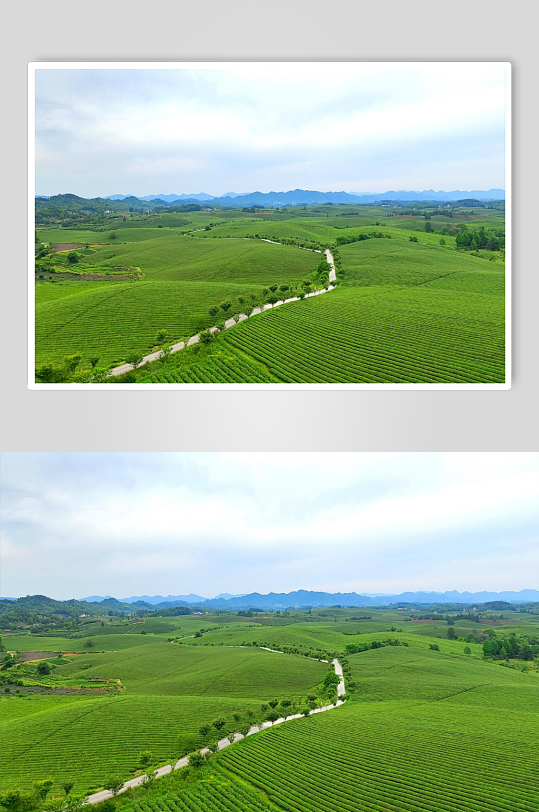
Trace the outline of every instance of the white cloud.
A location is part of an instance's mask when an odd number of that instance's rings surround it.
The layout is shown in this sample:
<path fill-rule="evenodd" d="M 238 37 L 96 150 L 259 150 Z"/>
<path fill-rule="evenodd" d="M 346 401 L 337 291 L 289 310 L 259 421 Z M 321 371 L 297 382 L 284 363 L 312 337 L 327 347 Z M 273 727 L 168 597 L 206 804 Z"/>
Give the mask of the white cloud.
<path fill-rule="evenodd" d="M 121 595 L 134 591 L 128 585 L 136 577 L 144 592 L 197 592 L 287 590 L 345 583 L 357 591 L 387 590 L 402 582 L 401 589 L 462 588 L 508 588 L 531 586 L 522 580 L 536 562 L 536 550 L 531 541 L 537 534 L 538 456 L 530 454 L 265 454 L 44 454 L 4 455 L 3 524 L 4 528 L 5 593 L 47 592 L 53 587 L 62 595 L 102 592 Z"/>
<path fill-rule="evenodd" d="M 418 168 L 424 162 L 429 165 L 429 187 L 437 188 L 446 183 L 448 161 L 457 160 L 453 181 L 454 188 L 469 189 L 481 186 L 504 186 L 504 72 L 500 65 L 475 63 L 374 64 L 362 63 L 276 65 L 234 66 L 217 70 L 42 70 L 37 72 L 36 115 L 37 186 L 48 193 L 69 190 L 86 196 L 102 194 L 129 180 L 130 192 L 155 193 L 165 181 L 169 190 L 180 192 L 199 190 L 220 194 L 231 189 L 268 191 L 296 187 L 361 190 L 367 165 L 384 161 L 384 172 L 373 192 L 391 188 L 396 177 L 404 188 L 418 188 L 426 183 Z M 479 148 L 493 153 L 486 176 L 474 169 L 473 157 Z M 85 173 L 86 161 L 99 162 L 93 177 Z M 122 157 L 128 162 L 129 174 L 124 174 Z"/>

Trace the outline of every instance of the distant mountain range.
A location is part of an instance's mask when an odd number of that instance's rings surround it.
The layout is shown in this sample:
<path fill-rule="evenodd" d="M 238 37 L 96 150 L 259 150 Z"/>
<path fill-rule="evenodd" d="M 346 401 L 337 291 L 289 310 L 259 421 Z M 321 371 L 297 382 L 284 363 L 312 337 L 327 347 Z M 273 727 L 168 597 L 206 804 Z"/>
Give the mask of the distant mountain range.
<path fill-rule="evenodd" d="M 132 596 L 121 600 L 121 604 L 126 604 L 151 606 L 155 608 L 170 608 L 176 605 L 194 605 L 209 609 L 227 609 L 231 610 L 255 608 L 265 610 L 311 607 L 326 607 L 334 605 L 353 607 L 372 607 L 398 603 L 431 604 L 443 603 L 472 605 L 493 601 L 501 601 L 519 603 L 539 601 L 539 590 L 508 591 L 498 592 L 460 592 L 456 591 L 438 592 L 408 592 L 390 595 L 364 595 L 353 592 L 349 593 L 333 593 L 299 590 L 288 593 L 277 593 L 261 594 L 256 592 L 242 595 L 231 595 L 223 593 L 210 600 L 197 595 L 158 596 Z M 88 602 L 106 600 L 98 595 L 81 599 Z"/>
<path fill-rule="evenodd" d="M 142 196 L 138 196 L 138 200 L 149 201 L 159 199 L 169 203 L 173 203 L 179 200 L 196 200 L 200 201 L 213 200 L 214 196 L 204 193 L 200 193 L 196 194 L 167 194 L 158 194 Z M 132 195 L 124 195 L 116 194 L 114 195 L 106 196 L 105 199 L 116 200 L 123 200 L 126 198 L 132 197 Z"/>
<path fill-rule="evenodd" d="M 187 202 L 196 201 L 211 201 L 213 205 L 227 205 L 237 207 L 248 207 L 255 205 L 270 207 L 292 205 L 313 205 L 327 203 L 344 204 L 342 203 L 360 204 L 382 201 L 453 201 L 463 199 L 490 200 L 500 200 L 505 198 L 505 191 L 500 189 L 464 191 L 457 190 L 448 192 L 431 190 L 417 191 L 403 190 L 369 194 L 363 193 L 325 192 L 296 189 L 284 192 L 255 192 L 242 194 L 230 193 L 220 196 L 213 196 L 205 193 L 193 194 L 148 195 L 138 199 L 155 203 L 160 200 L 173 205 L 177 201 Z M 108 199 L 122 200 L 131 196 L 113 195 Z"/>
<path fill-rule="evenodd" d="M 210 599 L 191 593 L 188 595 L 170 595 L 166 596 L 158 595 L 151 596 L 147 595 L 137 596 L 133 596 L 120 599 L 121 603 L 126 603 L 133 604 L 142 602 L 154 606 L 166 604 L 167 605 L 175 605 L 183 603 L 199 604 L 207 601 Z M 98 596 L 94 595 L 80 599 L 87 602 L 100 602 L 106 599 L 110 599 L 113 596 Z M 234 595 L 227 593 L 221 593 L 213 599 L 223 599 L 225 600 L 242 597 L 242 595 Z"/>
<path fill-rule="evenodd" d="M 36 196 L 36 208 L 56 206 L 93 211 L 103 211 L 108 206 L 112 210 L 121 210 L 125 207 L 135 210 L 150 210 L 178 206 L 211 204 L 211 207 L 224 207 L 247 208 L 258 206 L 269 208 L 287 206 L 299 206 L 333 204 L 369 204 L 383 202 L 426 202 L 451 202 L 463 200 L 472 200 L 484 201 L 505 199 L 505 193 L 503 189 L 478 190 L 466 191 L 457 190 L 448 192 L 431 190 L 417 191 L 390 191 L 368 194 L 352 194 L 345 192 L 324 192 L 296 189 L 283 192 L 256 192 L 241 194 L 230 192 L 225 195 L 216 197 L 205 193 L 189 194 L 170 194 L 148 195 L 140 197 L 116 194 L 111 196 L 87 199 L 71 194 L 48 196 L 44 195 Z"/>

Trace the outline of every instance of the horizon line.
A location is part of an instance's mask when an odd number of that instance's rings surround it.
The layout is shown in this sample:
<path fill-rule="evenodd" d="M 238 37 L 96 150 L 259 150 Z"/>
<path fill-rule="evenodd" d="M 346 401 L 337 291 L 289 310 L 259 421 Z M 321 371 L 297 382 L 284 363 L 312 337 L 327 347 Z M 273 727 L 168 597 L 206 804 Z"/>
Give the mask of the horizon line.
<path fill-rule="evenodd" d="M 315 192 L 322 194 L 346 194 L 360 197 L 365 195 L 384 194 L 403 191 L 413 193 L 420 193 L 433 192 L 437 194 L 447 194 L 464 191 L 479 191 L 484 192 L 493 190 L 500 191 L 506 191 L 504 187 L 500 186 L 491 186 L 490 188 L 474 189 L 436 189 L 432 187 L 427 189 L 407 189 L 397 188 L 381 190 L 367 191 L 347 191 L 343 189 L 338 189 L 322 190 L 318 188 L 307 188 L 299 187 L 284 189 L 264 191 L 257 189 L 247 192 L 238 193 L 234 192 L 227 192 L 218 194 L 202 191 L 190 193 L 163 192 L 155 194 L 177 195 L 175 194 L 188 195 L 194 195 L 207 194 L 214 198 L 225 197 L 231 195 L 241 197 L 253 194 L 283 194 L 296 191 Z M 114 192 L 113 195 L 132 196 L 139 196 L 132 192 L 127 194 Z M 75 192 L 64 191 L 66 192 L 57 192 L 52 196 L 64 194 L 78 194 Z M 153 193 L 145 192 L 144 194 L 148 195 Z M 43 196 L 36 193 L 36 197 Z M 110 197 L 110 195 L 105 195 L 105 197 Z"/>

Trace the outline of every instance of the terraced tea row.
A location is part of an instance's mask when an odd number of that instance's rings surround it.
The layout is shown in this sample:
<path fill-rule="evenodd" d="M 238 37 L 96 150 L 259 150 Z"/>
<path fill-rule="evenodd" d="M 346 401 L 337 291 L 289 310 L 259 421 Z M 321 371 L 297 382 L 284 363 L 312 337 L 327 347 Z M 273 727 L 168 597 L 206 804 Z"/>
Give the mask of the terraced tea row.
<path fill-rule="evenodd" d="M 77 286 L 74 294 L 36 305 L 36 357 L 38 361 L 57 360 L 75 352 L 81 352 L 85 360 L 94 355 L 98 356 L 102 365 L 119 362 L 132 350 L 148 350 L 155 344 L 157 331 L 164 330 L 169 336 L 180 339 L 212 325 L 214 319 L 208 313 L 208 308 L 226 299 L 237 302 L 238 297 L 248 297 L 253 293 L 262 295 L 262 288 L 229 284 L 216 284 L 205 282 L 185 282 L 180 285 L 173 282 L 151 282 L 143 280 L 137 282 L 101 284 L 96 289 L 93 282 L 62 283 Z"/>
<path fill-rule="evenodd" d="M 180 748 L 180 736 L 190 738 L 189 750 L 202 742 L 198 734 L 200 723 L 219 717 L 225 718 L 227 730 L 234 726 L 233 713 L 259 712 L 261 701 L 221 696 L 187 696 L 131 695 L 127 693 L 109 698 L 80 699 L 63 704 L 64 696 L 56 696 L 57 705 L 15 720 L 2 720 L 2 790 L 11 787 L 28 788 L 34 780 L 49 776 L 59 785 L 62 780 L 74 781 L 76 792 L 85 792 L 101 785 L 111 773 L 127 777 L 136 769 L 140 752 L 150 749 L 157 764 L 173 761 L 183 754 Z M 33 703 L 39 710 L 39 697 L 13 699 L 12 702 Z"/>
<path fill-rule="evenodd" d="M 253 357 L 283 382 L 314 383 L 454 382 L 459 383 L 504 381 L 503 305 L 489 296 L 465 294 L 454 288 L 451 292 L 432 290 L 424 284 L 420 289 L 396 288 L 339 289 L 329 297 L 319 297 L 268 313 L 262 318 L 243 324 L 224 336 L 224 342 Z"/>
<path fill-rule="evenodd" d="M 229 300 L 229 315 L 240 311 L 246 304 L 259 304 L 267 300 L 267 286 L 274 284 L 290 284 L 312 274 L 320 257 L 295 247 L 275 245 L 258 241 L 232 240 L 211 242 L 177 236 L 124 244 L 107 245 L 84 257 L 84 267 L 114 268 L 118 266 L 140 267 L 144 278 L 135 281 L 63 280 L 53 285 L 46 281 L 36 284 L 36 361 L 59 361 L 69 354 L 81 353 L 86 363 L 91 356 L 99 357 L 100 367 L 119 362 L 132 350 L 146 352 L 155 344 L 157 331 L 165 331 L 169 340 L 177 341 L 213 325 L 216 317 L 209 315 L 209 308 Z M 146 235 L 150 229 L 140 229 Z"/>
<path fill-rule="evenodd" d="M 2 695 L 0 706 L 9 708 L 1 723 L 2 787 L 25 787 L 36 779 L 49 775 L 57 781 L 73 780 L 77 790 L 87 790 L 100 785 L 111 772 L 128 777 L 136 767 L 139 753 L 150 749 L 157 764 L 173 761 L 205 742 L 199 733 L 200 725 L 221 716 L 224 720 L 223 732 L 237 729 L 236 713 L 244 720 L 260 718 L 262 702 L 273 699 L 300 699 L 322 680 L 327 670 L 325 664 L 295 656 L 279 656 L 255 648 L 189 647 L 173 643 L 147 642 L 149 636 L 140 636 L 141 646 L 72 656 L 70 663 L 55 666 L 54 675 L 64 681 L 56 696 L 28 693 L 21 696 Z M 77 697 L 69 682 L 83 676 L 89 686 L 95 680 L 110 677 L 121 681 L 123 691 L 109 696 Z M 108 635 L 109 644 L 128 642 L 135 635 Z M 20 706 L 25 710 L 9 713 L 12 705 Z M 60 650 L 58 638 L 54 639 L 55 650 Z M 69 650 L 65 640 L 62 650 Z"/>
<path fill-rule="evenodd" d="M 206 778 L 193 787 L 179 785 L 178 790 L 169 789 L 167 793 L 155 798 L 134 801 L 129 807 L 130 812 L 239 812 L 275 812 L 276 808 L 262 797 L 257 791 L 245 784 L 235 781 L 230 781 L 229 776 L 218 768 L 213 768 Z"/>
<path fill-rule="evenodd" d="M 388 648 L 355 655 L 354 679 L 357 684 L 353 701 L 331 714 L 310 718 L 300 724 L 270 731 L 262 737 L 237 746 L 219 756 L 220 766 L 236 778 L 247 776 L 280 809 L 290 812 L 326 812 L 335 808 L 347 812 L 360 808 L 377 812 L 519 812 L 535 812 L 539 804 L 539 745 L 533 732 L 539 719 L 539 708 L 535 678 L 476 662 L 427 651 L 414 660 L 426 668 L 418 687 L 419 664 L 413 670 L 410 650 Z M 475 703 L 472 694 L 479 689 L 488 700 Z M 523 697 L 506 706 L 507 693 Z M 363 663 L 372 676 L 371 691 L 368 677 L 362 677 Z M 484 682 L 478 689 L 473 686 L 478 679 Z M 399 686 L 407 688 L 403 699 Z"/>

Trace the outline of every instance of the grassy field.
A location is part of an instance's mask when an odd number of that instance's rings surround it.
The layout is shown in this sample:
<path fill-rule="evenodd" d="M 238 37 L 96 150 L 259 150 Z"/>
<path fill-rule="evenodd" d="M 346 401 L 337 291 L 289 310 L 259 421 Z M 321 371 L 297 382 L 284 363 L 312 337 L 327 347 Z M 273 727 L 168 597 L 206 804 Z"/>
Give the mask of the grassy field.
<path fill-rule="evenodd" d="M 330 294 L 287 305 L 243 323 L 223 336 L 222 346 L 233 348 L 258 361 L 283 382 L 316 383 L 421 383 L 503 382 L 504 368 L 503 298 L 468 289 L 475 280 L 448 277 L 415 287 L 393 285 L 358 287 L 341 287 Z"/>
<path fill-rule="evenodd" d="M 290 812 L 321 812 L 364 809 L 389 812 L 506 812 L 534 812 L 539 806 L 539 745 L 535 732 L 539 719 L 539 702 L 536 678 L 490 665 L 436 652 L 419 653 L 400 648 L 374 650 L 350 658 L 359 689 L 343 708 L 278 728 L 237 746 L 219 756 L 219 766 L 238 780 L 246 778 L 280 809 Z"/>
<path fill-rule="evenodd" d="M 293 655 L 280 655 L 256 649 L 187 647 L 139 636 L 140 644 L 130 648 L 123 646 L 134 635 L 108 635 L 106 640 L 117 647 L 104 653 L 93 651 L 70 658 L 72 662 L 55 667 L 53 673 L 62 690 L 81 677 L 90 682 L 104 677 L 121 680 L 122 691 L 106 696 L 76 696 L 75 689 L 66 695 L 25 693 L 21 696 L 2 694 L 0 700 L 1 732 L 2 787 L 27 787 L 34 780 L 51 775 L 56 781 L 73 779 L 77 790 L 86 791 L 101 784 L 111 772 L 127 776 L 136 770 L 139 752 L 150 749 L 156 765 L 175 759 L 205 742 L 197 731 L 200 725 L 221 715 L 227 721 L 222 733 L 238 727 L 232 713 L 244 714 L 249 710 L 259 717 L 261 703 L 274 698 L 300 698 L 323 678 L 328 666 Z M 42 637 L 32 641 L 32 647 L 43 646 Z M 51 638 L 57 650 L 67 648 Z"/>
<path fill-rule="evenodd" d="M 141 751 L 151 751 L 151 768 L 171 762 L 208 742 L 199 732 L 200 724 L 224 717 L 223 734 L 248 721 L 263 719 L 261 704 L 272 699 L 289 700 L 302 708 L 309 693 L 317 694 L 329 666 L 309 657 L 337 655 L 344 665 L 348 701 L 343 707 L 265 730 L 211 758 L 201 770 L 189 769 L 158 781 L 152 791 L 136 790 L 116 799 L 117 812 L 234 812 L 237 808 L 267 812 L 329 812 L 362 809 L 379 812 L 535 812 L 539 804 L 539 748 L 536 732 L 539 721 L 539 678 L 533 662 L 526 673 L 517 669 L 525 663 L 485 661 L 481 643 L 469 640 L 470 635 L 511 634 L 537 636 L 538 615 L 510 611 L 482 612 L 477 623 L 459 615 L 450 626 L 440 616 L 431 621 L 421 610 L 327 608 L 241 616 L 233 613 L 139 618 L 88 618 L 66 635 L 5 634 L 6 650 L 50 654 L 51 674 L 39 686 L 27 678 L 37 675 L 37 661 L 17 665 L 9 674 L 27 679 L 0 694 L 1 788 L 28 788 L 34 780 L 52 777 L 56 796 L 65 780 L 73 781 L 77 793 L 98 789 L 111 773 L 127 779 L 139 772 Z M 349 647 L 373 645 L 381 646 L 346 655 Z M 264 645 L 296 652 L 279 654 L 260 649 Z M 74 652 L 57 660 L 53 652 Z M 459 639 L 447 639 L 450 628 Z"/>
<path fill-rule="evenodd" d="M 354 685 L 350 701 L 337 710 L 277 726 L 238 743 L 214 757 L 200 770 L 184 770 L 158 781 L 151 791 L 134 790 L 115 801 L 120 812 L 254 812 L 354 812 L 358 809 L 379 812 L 535 812 L 539 806 L 539 745 L 535 731 L 539 722 L 539 699 L 536 676 L 526 675 L 466 656 L 401 647 L 376 649 L 348 657 Z"/>
<path fill-rule="evenodd" d="M 136 380 L 142 383 L 496 383 L 504 381 L 504 252 L 456 250 L 455 228 L 503 230 L 503 211 L 465 208 L 449 218 L 434 211 L 429 221 L 417 213 L 402 215 L 397 207 L 311 207 L 307 209 L 207 212 L 116 217 L 95 229 L 40 228 L 42 242 L 91 244 L 93 248 L 82 250 L 77 272 L 112 274 L 125 267 L 141 278 L 54 279 L 44 268 L 36 286 L 36 362 L 60 364 L 67 355 L 81 354 L 81 369 L 89 368 L 89 358 L 98 357 L 101 369 L 121 363 L 130 352 L 145 354 L 156 348 L 157 331 L 165 331 L 169 343 L 184 339 L 220 321 L 207 310 L 225 300 L 232 302 L 228 316 L 268 300 L 268 285 L 288 284 L 291 290 L 313 274 L 321 256 L 299 247 L 337 246 L 337 271 L 340 288 L 329 295 L 297 302 L 262 314 L 218 337 L 209 351 L 193 350 L 136 372 Z M 45 264 L 66 268 L 67 252 L 46 257 Z M 370 239 L 338 244 L 362 236 Z M 289 243 L 275 246 L 264 239 Z"/>
<path fill-rule="evenodd" d="M 276 626 L 266 626 L 254 623 L 209 631 L 198 638 L 189 638 L 182 642 L 184 646 L 197 647 L 231 645 L 264 645 L 274 649 L 283 646 L 296 647 L 304 653 L 313 650 L 324 650 L 342 654 L 348 644 L 367 643 L 374 641 L 398 640 L 411 648 L 428 649 L 431 644 L 438 644 L 441 650 L 448 653 L 462 654 L 467 644 L 471 647 L 473 657 L 482 657 L 481 646 L 477 644 L 414 633 L 413 624 L 399 625 L 398 629 L 388 624 L 370 622 L 343 624 L 319 621 L 304 623 L 300 622 Z"/>
<path fill-rule="evenodd" d="M 224 300 L 232 302 L 229 315 L 241 311 L 242 302 L 262 303 L 264 284 L 292 283 L 312 273 L 319 259 L 315 254 L 294 247 L 242 240 L 211 242 L 177 235 L 103 247 L 84 257 L 85 269 L 125 266 L 142 268 L 143 277 L 133 281 L 63 279 L 51 285 L 47 279 L 36 284 L 36 361 L 60 361 L 64 356 L 79 352 L 85 361 L 92 356 L 99 356 L 101 365 L 120 363 L 131 350 L 149 351 L 155 344 L 157 331 L 165 330 L 170 341 L 176 341 L 214 324 L 217 319 L 209 315 L 208 309 Z M 155 229 L 141 229 L 142 234 L 155 233 Z"/>

